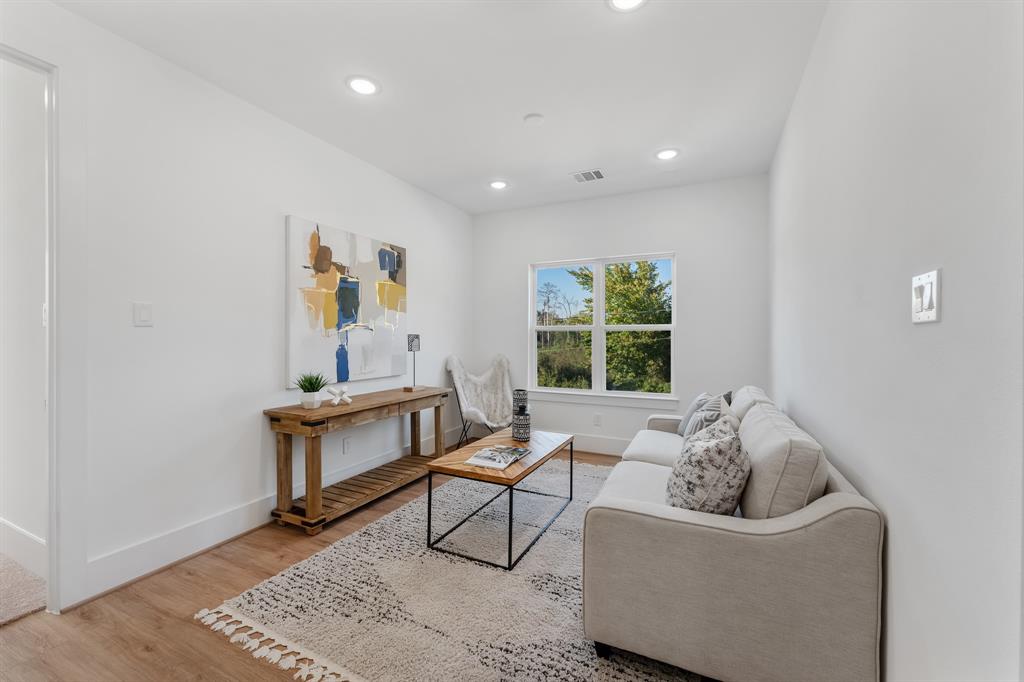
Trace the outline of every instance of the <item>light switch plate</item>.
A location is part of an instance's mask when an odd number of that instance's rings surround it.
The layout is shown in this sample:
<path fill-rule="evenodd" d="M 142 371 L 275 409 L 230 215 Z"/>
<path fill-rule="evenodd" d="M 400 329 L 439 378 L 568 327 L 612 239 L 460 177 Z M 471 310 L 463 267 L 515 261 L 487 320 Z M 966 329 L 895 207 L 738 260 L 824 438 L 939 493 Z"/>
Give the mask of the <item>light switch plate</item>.
<path fill-rule="evenodd" d="M 939 274 L 938 269 L 933 271 L 912 277 L 912 322 L 916 324 L 930 322 L 937 322 L 939 318 L 940 303 Z"/>
<path fill-rule="evenodd" d="M 137 327 L 151 327 L 154 325 L 153 314 L 153 308 L 152 303 L 146 302 L 132 302 L 133 316 L 133 324 Z"/>

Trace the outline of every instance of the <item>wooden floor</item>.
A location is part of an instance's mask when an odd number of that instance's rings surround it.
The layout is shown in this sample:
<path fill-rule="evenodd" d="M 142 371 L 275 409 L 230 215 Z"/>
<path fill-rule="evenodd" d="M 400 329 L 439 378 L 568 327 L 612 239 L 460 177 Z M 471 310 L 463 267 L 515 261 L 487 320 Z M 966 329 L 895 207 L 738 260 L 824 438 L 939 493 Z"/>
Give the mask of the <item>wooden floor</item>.
<path fill-rule="evenodd" d="M 0 681 L 54 680 L 88 682 L 164 680 L 292 680 L 292 672 L 281 671 L 234 646 L 191 618 L 198 609 L 217 605 L 372 522 L 426 492 L 426 480 L 421 480 L 379 499 L 326 527 L 318 536 L 308 536 L 295 528 L 268 525 L 60 615 L 36 613 L 0 628 Z M 610 466 L 619 458 L 577 451 L 575 461 Z"/>

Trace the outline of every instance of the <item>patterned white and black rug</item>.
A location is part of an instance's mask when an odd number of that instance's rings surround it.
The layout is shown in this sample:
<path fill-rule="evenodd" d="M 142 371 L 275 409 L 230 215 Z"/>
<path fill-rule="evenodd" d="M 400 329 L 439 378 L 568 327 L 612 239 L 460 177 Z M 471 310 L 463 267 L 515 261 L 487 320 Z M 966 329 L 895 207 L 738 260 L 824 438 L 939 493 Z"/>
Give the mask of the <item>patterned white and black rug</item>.
<path fill-rule="evenodd" d="M 700 676 L 620 651 L 609 660 L 596 658 L 592 643 L 584 638 L 581 617 L 582 522 L 586 505 L 597 493 L 610 468 L 576 464 L 573 501 L 511 572 L 426 549 L 426 495 L 417 499 L 212 610 L 205 609 L 195 616 L 234 644 L 306 681 L 514 680 L 613 681 L 685 680 L 699 682 Z M 503 495 L 447 538 L 441 547 L 502 563 L 506 553 L 508 497 Z M 435 538 L 499 491 L 498 487 L 456 479 L 435 489 L 433 525 Z M 517 555 L 562 503 L 557 498 L 515 493 L 514 549 Z M 523 487 L 559 494 L 568 492 L 568 463 L 554 459 L 524 481 Z"/>

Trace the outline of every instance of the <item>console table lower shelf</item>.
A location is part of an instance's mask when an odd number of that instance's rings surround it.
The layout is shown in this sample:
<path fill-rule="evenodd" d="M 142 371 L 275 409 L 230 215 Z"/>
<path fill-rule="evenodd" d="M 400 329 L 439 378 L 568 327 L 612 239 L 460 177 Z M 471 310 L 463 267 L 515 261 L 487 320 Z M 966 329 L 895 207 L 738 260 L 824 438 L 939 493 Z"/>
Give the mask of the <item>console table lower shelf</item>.
<path fill-rule="evenodd" d="M 427 462 L 433 461 L 434 457 L 409 455 L 403 457 L 321 489 L 322 520 L 311 524 L 306 513 L 306 496 L 295 499 L 289 511 L 274 510 L 270 513 L 280 524 L 289 523 L 307 528 L 307 532 L 317 532 L 323 525 L 395 490 L 428 475 Z"/>

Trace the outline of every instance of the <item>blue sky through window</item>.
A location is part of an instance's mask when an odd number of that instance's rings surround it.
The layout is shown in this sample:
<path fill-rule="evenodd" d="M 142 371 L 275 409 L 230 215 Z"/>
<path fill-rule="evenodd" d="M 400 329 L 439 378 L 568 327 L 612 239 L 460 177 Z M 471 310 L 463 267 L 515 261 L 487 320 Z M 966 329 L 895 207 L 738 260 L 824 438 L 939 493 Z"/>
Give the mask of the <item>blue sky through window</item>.
<path fill-rule="evenodd" d="M 574 270 L 582 267 L 593 268 L 592 264 L 577 265 L 537 269 L 537 288 L 536 303 L 537 313 L 542 310 L 544 301 L 539 293 L 547 283 L 555 285 L 563 295 L 577 302 L 575 313 L 582 309 L 584 299 L 589 295 L 569 273 L 570 268 Z M 653 261 L 659 274 L 659 279 L 663 281 L 671 281 L 672 272 L 671 259 L 658 259 Z M 564 314 L 560 308 L 558 314 Z"/>

